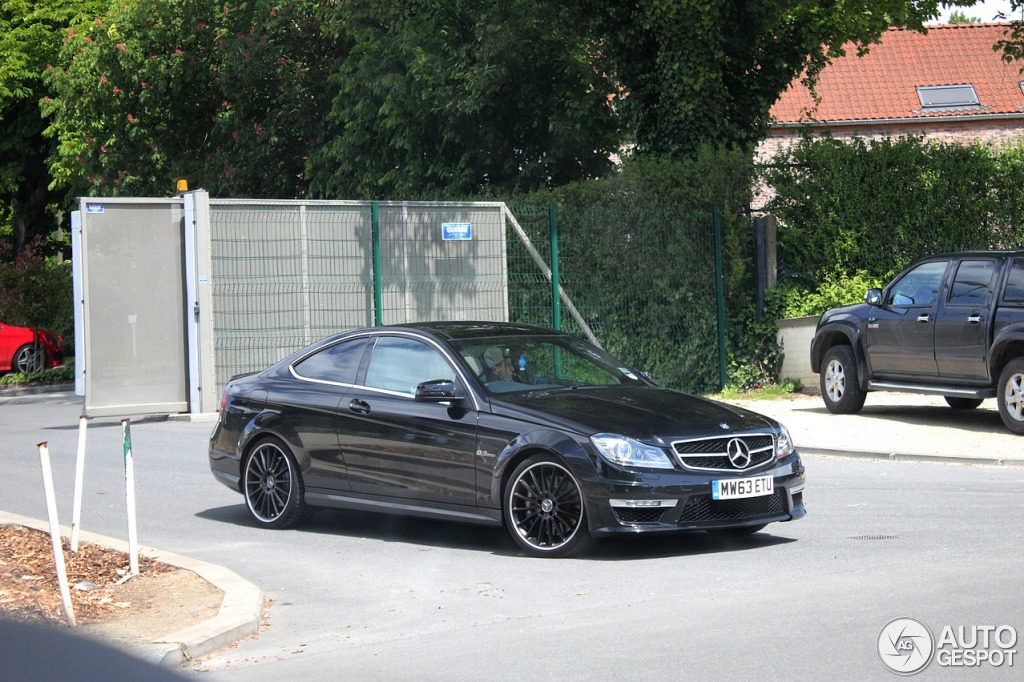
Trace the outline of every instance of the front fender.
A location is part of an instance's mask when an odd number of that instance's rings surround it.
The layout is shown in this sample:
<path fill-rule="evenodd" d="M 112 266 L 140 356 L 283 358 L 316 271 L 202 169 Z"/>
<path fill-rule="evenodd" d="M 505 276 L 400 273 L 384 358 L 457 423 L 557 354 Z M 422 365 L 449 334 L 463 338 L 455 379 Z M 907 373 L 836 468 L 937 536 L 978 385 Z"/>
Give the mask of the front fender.
<path fill-rule="evenodd" d="M 504 484 L 513 469 L 525 458 L 533 454 L 544 453 L 553 456 L 571 469 L 578 476 L 586 480 L 596 475 L 597 470 L 593 462 L 579 442 L 563 432 L 550 429 L 539 429 L 535 431 L 520 434 L 507 444 L 496 456 L 490 487 L 490 498 L 497 503 L 500 509 Z"/>
<path fill-rule="evenodd" d="M 861 376 L 865 376 L 866 372 L 862 342 L 862 334 L 860 328 L 854 320 L 839 317 L 820 322 L 812 340 L 810 350 L 810 365 L 814 374 L 819 374 L 824 355 L 829 349 L 837 345 L 850 345 L 853 349 Z"/>

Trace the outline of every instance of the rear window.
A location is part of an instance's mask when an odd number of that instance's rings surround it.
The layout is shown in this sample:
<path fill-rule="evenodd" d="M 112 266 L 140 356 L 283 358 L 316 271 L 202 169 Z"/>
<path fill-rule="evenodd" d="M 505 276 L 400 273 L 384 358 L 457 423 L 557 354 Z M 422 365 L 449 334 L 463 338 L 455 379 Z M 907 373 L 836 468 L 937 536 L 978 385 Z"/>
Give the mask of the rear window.
<path fill-rule="evenodd" d="M 1003 297 L 1006 302 L 1024 303 L 1024 259 L 1014 259 L 1011 263 Z"/>

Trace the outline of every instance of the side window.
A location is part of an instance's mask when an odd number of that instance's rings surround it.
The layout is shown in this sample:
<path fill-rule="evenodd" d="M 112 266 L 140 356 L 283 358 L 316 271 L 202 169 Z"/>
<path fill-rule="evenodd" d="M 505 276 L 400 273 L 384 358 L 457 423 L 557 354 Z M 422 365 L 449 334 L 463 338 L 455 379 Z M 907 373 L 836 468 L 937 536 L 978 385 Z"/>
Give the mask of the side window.
<path fill-rule="evenodd" d="M 1003 299 L 1008 302 L 1020 303 L 1024 303 L 1024 259 L 1014 259 L 1011 264 L 1005 288 Z"/>
<path fill-rule="evenodd" d="M 399 337 L 383 336 L 378 339 L 372 353 L 364 382 L 366 386 L 413 395 L 418 384 L 426 381 L 442 379 L 456 380 L 455 371 L 437 350 L 417 340 Z"/>
<path fill-rule="evenodd" d="M 885 304 L 890 305 L 912 307 L 930 307 L 934 305 L 937 299 L 940 286 L 949 261 L 935 261 L 921 264 L 908 272 L 890 287 Z"/>
<path fill-rule="evenodd" d="M 996 277 L 998 273 L 997 261 L 991 260 L 963 260 L 958 267 L 949 298 L 949 305 L 956 306 L 984 306 L 990 302 L 994 290 Z"/>
<path fill-rule="evenodd" d="M 346 384 L 354 384 L 364 351 L 370 339 L 364 337 L 331 345 L 300 361 L 293 366 L 294 371 L 301 377 L 315 380 Z"/>

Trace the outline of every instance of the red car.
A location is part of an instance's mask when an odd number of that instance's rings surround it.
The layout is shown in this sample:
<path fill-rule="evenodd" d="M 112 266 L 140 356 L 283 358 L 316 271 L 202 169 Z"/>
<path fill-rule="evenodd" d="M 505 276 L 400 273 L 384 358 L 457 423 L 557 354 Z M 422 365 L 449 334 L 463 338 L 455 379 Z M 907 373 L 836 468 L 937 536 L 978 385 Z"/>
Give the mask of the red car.
<path fill-rule="evenodd" d="M 0 323 L 0 373 L 9 372 L 30 373 L 57 366 L 63 361 L 63 342 L 61 336 L 45 330 L 37 330 Z"/>

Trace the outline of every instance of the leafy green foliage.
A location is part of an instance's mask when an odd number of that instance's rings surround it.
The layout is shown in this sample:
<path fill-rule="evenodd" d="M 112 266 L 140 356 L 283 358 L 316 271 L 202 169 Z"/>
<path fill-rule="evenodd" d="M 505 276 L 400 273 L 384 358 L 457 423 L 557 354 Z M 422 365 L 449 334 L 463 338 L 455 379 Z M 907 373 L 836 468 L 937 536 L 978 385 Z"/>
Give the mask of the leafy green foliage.
<path fill-rule="evenodd" d="M 884 281 L 917 258 L 932 253 L 976 248 L 1009 247 L 1020 243 L 1022 225 L 1020 147 L 1003 152 L 982 145 L 962 146 L 955 143 L 925 142 L 915 136 L 896 139 L 839 141 L 833 139 L 803 140 L 778 157 L 766 172 L 766 180 L 778 192 L 767 208 L 780 218 L 779 239 L 780 281 L 811 292 L 830 277 L 852 276 L 860 270 Z"/>
<path fill-rule="evenodd" d="M 421 0 L 399 3 L 352 0 L 337 4 L 330 17 L 331 29 L 352 49 L 330 81 L 337 91 L 330 117 L 332 137 L 309 166 L 315 194 L 326 197 L 409 198 L 461 197 L 550 187 L 604 174 L 610 167 L 609 156 L 619 143 L 608 95 L 615 88 L 609 78 L 593 68 L 586 35 L 579 30 L 585 11 L 541 0 L 477 0 L 458 2 Z"/>
<path fill-rule="evenodd" d="M 114 3 L 106 15 L 68 30 L 63 55 L 69 67 L 49 69 L 47 79 L 54 93 L 43 109 L 54 121 L 47 132 L 60 143 L 50 161 L 55 182 L 67 188 L 72 196 L 173 194 L 176 180 L 182 177 L 218 196 L 296 197 L 305 194 L 304 167 L 308 155 L 322 143 L 322 119 L 330 103 L 324 84 L 337 56 L 335 43 L 322 35 L 318 15 L 322 3 L 312 0 L 285 3 L 274 0 L 165 0 L 161 2 Z"/>
<path fill-rule="evenodd" d="M 3 0 L 0 4 L 0 239 L 13 245 L 6 253 L 10 259 L 36 237 L 49 238 L 57 228 L 59 212 L 62 207 L 61 196 L 49 190 L 50 178 L 45 161 L 52 145 L 42 136 L 46 125 L 40 113 L 39 102 L 47 93 L 41 76 L 48 65 L 57 63 L 64 29 L 80 17 L 93 15 L 106 4 L 105 0 Z M 52 253 L 61 245 L 48 242 L 47 251 Z"/>
<path fill-rule="evenodd" d="M 32 384 L 45 384 L 68 383 L 75 380 L 73 359 L 60 366 L 26 374 L 13 372 L 0 376 L 0 386 L 20 386 Z"/>
<path fill-rule="evenodd" d="M 871 276 L 865 270 L 859 270 L 851 276 L 841 273 L 830 273 L 825 275 L 821 283 L 814 289 L 809 291 L 793 286 L 785 286 L 775 289 L 771 294 L 779 298 L 781 303 L 780 318 L 792 318 L 819 315 L 832 308 L 840 306 L 863 302 L 865 293 L 870 288 L 880 288 L 885 283 L 880 278 Z"/>
<path fill-rule="evenodd" d="M 844 54 L 844 44 L 853 40 L 860 50 L 877 41 L 890 26 L 920 29 L 925 21 L 938 14 L 938 0 L 860 0 L 853 2 L 781 2 L 777 0 L 638 0 L 627 4 L 617 0 L 590 0 L 580 3 L 593 8 L 601 60 L 620 85 L 622 95 L 617 102 L 641 152 L 675 156 L 691 155 L 701 143 L 749 148 L 766 134 L 770 107 L 793 80 L 803 75 L 810 83 L 830 59 Z"/>

